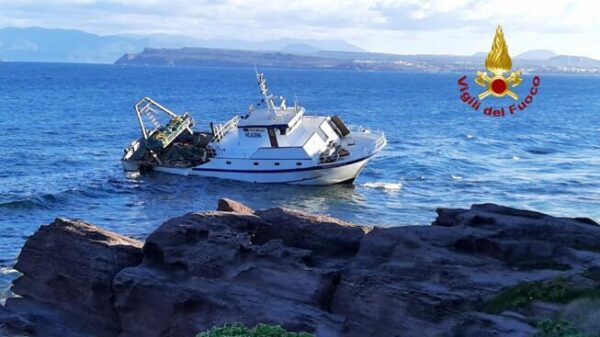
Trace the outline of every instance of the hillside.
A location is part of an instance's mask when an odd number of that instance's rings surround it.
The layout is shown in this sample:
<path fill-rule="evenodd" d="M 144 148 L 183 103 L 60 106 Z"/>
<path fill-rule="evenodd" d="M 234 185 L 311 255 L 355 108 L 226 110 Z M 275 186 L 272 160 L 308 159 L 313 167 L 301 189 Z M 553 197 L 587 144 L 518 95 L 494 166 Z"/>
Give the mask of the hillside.
<path fill-rule="evenodd" d="M 64 29 L 52 29 L 36 27 L 26 28 L 9 28 L 0 29 L 0 58 L 10 61 L 59 62 L 88 63 L 112 63 L 123 54 L 141 51 L 145 48 L 172 48 L 193 47 L 247 50 L 285 50 L 293 52 L 301 50 L 312 52 L 323 50 L 334 50 L 352 52 L 360 52 L 365 50 L 341 40 L 318 40 L 284 39 L 257 41 L 247 41 L 239 39 L 201 39 L 193 37 L 162 34 L 140 35 L 116 35 L 102 36 L 78 30 Z"/>
<path fill-rule="evenodd" d="M 122 65 L 212 66 L 230 66 L 300 68 L 358 69 L 371 70 L 409 71 L 430 72 L 455 72 L 484 70 L 484 58 L 477 55 L 466 56 L 448 55 L 402 55 L 379 53 L 312 50 L 304 45 L 295 45 L 284 52 L 278 51 L 250 51 L 227 49 L 193 48 L 170 49 L 166 48 L 146 48 L 140 53 L 129 53 L 118 59 L 115 63 Z M 600 61 L 583 57 L 557 55 L 546 60 L 531 60 L 518 58 L 514 59 L 513 68 L 531 72 L 559 73 L 570 72 L 600 73 Z"/>

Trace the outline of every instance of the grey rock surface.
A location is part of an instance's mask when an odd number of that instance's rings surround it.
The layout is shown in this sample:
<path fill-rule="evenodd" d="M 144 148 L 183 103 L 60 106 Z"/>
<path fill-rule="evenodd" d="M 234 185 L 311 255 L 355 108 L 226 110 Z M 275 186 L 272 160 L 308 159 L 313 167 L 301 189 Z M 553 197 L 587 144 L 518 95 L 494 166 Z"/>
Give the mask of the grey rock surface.
<path fill-rule="evenodd" d="M 58 331 L 63 336 L 193 336 L 216 325 L 234 322 L 279 324 L 289 330 L 314 332 L 317 336 L 527 336 L 534 333 L 534 319 L 546 312 L 556 316 L 561 307 L 536 302 L 521 312 L 510 311 L 494 314 L 485 311 L 485 303 L 504 289 L 526 282 L 564 278 L 573 287 L 600 288 L 600 227 L 588 218 L 569 219 L 489 204 L 475 205 L 468 209 L 438 209 L 438 216 L 432 225 L 385 228 L 358 226 L 336 219 L 283 208 L 255 211 L 232 200 L 221 200 L 217 212 L 191 213 L 165 222 L 148 237 L 142 248 L 140 243 L 78 221 L 59 219 L 49 226 L 44 226 L 26 242 L 16 267 L 24 275 L 14 283 L 13 291 L 23 297 L 7 301 L 7 309 L 29 322 L 39 336 L 40 327 L 50 327 L 47 331 Z"/>

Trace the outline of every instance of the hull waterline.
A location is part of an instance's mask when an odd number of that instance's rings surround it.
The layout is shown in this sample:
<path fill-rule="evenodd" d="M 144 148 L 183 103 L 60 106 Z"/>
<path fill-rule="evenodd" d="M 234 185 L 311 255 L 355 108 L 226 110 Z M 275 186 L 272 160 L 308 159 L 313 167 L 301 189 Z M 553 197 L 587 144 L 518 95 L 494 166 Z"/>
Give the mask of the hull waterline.
<path fill-rule="evenodd" d="M 156 166 L 154 170 L 160 172 L 187 176 L 192 175 L 255 183 L 275 183 L 286 184 L 309 185 L 326 185 L 350 182 L 357 178 L 364 167 L 370 159 L 371 156 L 343 164 L 325 165 L 296 170 L 281 170 L 281 172 L 267 171 L 262 172 L 258 170 L 254 171 L 218 170 L 196 168 L 176 168 Z"/>

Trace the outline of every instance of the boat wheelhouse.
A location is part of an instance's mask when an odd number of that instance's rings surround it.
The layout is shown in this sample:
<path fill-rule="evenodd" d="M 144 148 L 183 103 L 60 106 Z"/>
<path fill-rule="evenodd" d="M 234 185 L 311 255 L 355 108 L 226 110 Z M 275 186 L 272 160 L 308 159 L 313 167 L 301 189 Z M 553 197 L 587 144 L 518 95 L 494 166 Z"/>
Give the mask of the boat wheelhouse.
<path fill-rule="evenodd" d="M 178 115 L 146 96 L 134 105 L 143 136 L 126 147 L 122 162 L 125 170 L 132 171 L 150 169 L 162 172 L 184 175 L 197 175 L 259 183 L 281 183 L 319 185 L 353 182 L 370 158 L 386 146 L 386 139 L 383 133 L 377 133 L 361 127 L 355 128 L 347 126 L 339 116 L 308 116 L 296 100 L 292 106 L 288 106 L 284 97 L 274 97 L 269 91 L 264 74 L 256 73 L 262 97 L 261 109 L 250 106 L 247 114 L 235 116 L 224 124 L 210 124 L 210 131 L 202 132 L 192 130 L 194 122 L 188 113 Z M 159 117 L 166 118 L 166 123 L 160 124 Z"/>

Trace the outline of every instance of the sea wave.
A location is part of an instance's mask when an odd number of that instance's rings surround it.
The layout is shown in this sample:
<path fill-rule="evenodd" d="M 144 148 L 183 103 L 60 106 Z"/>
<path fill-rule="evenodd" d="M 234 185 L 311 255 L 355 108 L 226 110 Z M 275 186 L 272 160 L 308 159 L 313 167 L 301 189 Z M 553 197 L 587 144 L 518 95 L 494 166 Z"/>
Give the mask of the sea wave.
<path fill-rule="evenodd" d="M 108 179 L 109 180 L 102 179 L 98 181 L 93 181 L 83 185 L 79 185 L 75 187 L 67 188 L 61 191 L 49 193 L 40 193 L 27 195 L 11 194 L 4 196 L 0 200 L 0 209 L 51 209 L 57 205 L 65 204 L 71 200 L 75 200 L 83 198 L 96 199 L 108 194 L 117 193 L 135 193 L 127 190 L 132 184 L 126 181 L 121 186 L 114 183 L 114 180 Z"/>
<path fill-rule="evenodd" d="M 383 189 L 388 190 L 399 190 L 402 188 L 402 184 L 400 183 L 379 182 L 367 182 L 369 183 L 364 183 L 363 186 L 369 188 Z"/>
<path fill-rule="evenodd" d="M 3 202 L 0 202 L 0 208 L 17 209 L 33 209 L 37 208 L 48 209 L 52 207 L 55 204 L 65 202 L 67 197 L 64 193 L 66 192 L 54 193 L 56 194 L 49 193 L 22 198 L 18 198 L 15 200 L 11 200 Z"/>
<path fill-rule="evenodd" d="M 548 148 L 529 148 L 531 149 L 526 149 L 526 151 L 532 154 L 541 155 L 546 155 L 551 154 L 557 152 L 556 150 Z"/>

